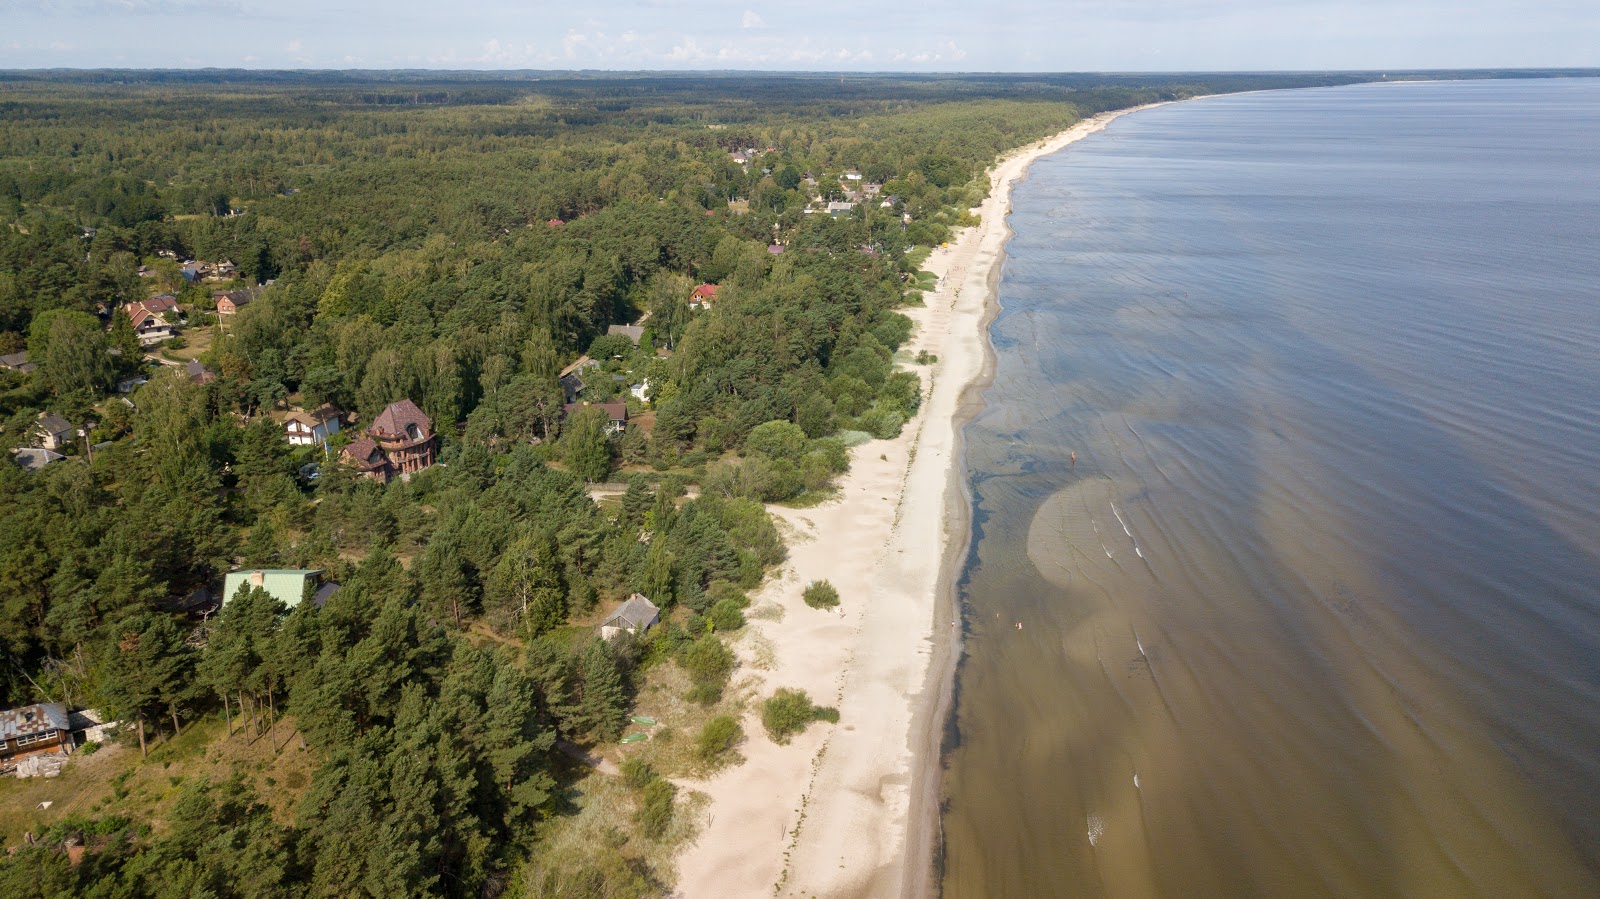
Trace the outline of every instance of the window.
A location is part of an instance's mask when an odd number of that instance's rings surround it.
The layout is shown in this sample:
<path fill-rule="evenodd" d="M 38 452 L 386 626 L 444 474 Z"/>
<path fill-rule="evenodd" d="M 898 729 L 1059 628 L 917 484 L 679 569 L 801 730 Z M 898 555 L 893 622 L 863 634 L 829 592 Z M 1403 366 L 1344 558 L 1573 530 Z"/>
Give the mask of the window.
<path fill-rule="evenodd" d="M 16 742 L 18 748 L 40 742 L 55 738 L 57 732 L 53 730 L 35 733 L 19 735 Z"/>

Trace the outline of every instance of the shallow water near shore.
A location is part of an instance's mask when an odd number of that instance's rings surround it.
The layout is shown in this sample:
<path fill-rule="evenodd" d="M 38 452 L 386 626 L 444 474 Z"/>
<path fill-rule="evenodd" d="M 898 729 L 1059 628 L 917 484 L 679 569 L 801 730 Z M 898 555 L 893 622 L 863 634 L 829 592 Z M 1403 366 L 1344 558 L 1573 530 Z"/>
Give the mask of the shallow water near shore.
<path fill-rule="evenodd" d="M 983 412 L 965 431 L 976 531 L 962 590 L 966 633 L 945 781 L 943 893 L 950 898 L 1072 895 L 1600 895 L 1600 80 L 1387 84 L 1212 98 L 1141 112 L 1035 165 L 1016 191 L 994 340 L 998 366 Z"/>

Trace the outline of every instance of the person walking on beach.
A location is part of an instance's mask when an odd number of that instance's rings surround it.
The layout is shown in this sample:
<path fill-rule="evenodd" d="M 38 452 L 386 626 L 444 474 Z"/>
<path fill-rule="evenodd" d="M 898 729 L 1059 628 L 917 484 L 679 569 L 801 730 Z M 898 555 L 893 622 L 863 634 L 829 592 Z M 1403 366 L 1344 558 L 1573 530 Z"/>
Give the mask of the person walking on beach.
<path fill-rule="evenodd" d="M 1075 468 L 1076 459 L 1076 455 L 1075 451 L 1071 451 L 1070 456 L 1071 468 Z"/>

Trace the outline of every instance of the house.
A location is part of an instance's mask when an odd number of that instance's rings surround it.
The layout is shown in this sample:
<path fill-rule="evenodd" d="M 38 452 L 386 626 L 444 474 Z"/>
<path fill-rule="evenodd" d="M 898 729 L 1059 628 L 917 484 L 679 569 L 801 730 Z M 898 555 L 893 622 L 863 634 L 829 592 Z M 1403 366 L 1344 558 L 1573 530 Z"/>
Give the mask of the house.
<path fill-rule="evenodd" d="M 194 383 L 202 385 L 208 384 L 217 380 L 217 375 L 197 360 L 191 360 L 184 366 L 187 377 Z"/>
<path fill-rule="evenodd" d="M 627 337 L 634 346 L 638 346 L 642 338 L 644 329 L 642 325 L 609 325 L 607 332 L 608 335 L 619 335 Z"/>
<path fill-rule="evenodd" d="M 178 323 L 181 318 L 181 312 L 175 303 L 158 302 L 154 297 L 152 300 L 125 304 L 121 311 L 128 317 L 136 334 L 141 337 L 141 344 L 145 344 L 145 337 L 153 333 L 166 332 L 167 336 L 171 336 L 172 332 L 171 326 Z"/>
<path fill-rule="evenodd" d="M 689 302 L 690 309 L 709 309 L 720 290 L 720 285 L 702 283 L 692 290 Z"/>
<path fill-rule="evenodd" d="M 313 604 L 319 609 L 324 607 L 328 601 L 337 591 L 341 589 L 341 585 L 330 581 L 323 584 L 312 597 Z"/>
<path fill-rule="evenodd" d="M 182 317 L 182 311 L 175 296 L 171 294 L 158 294 L 144 301 L 140 305 L 152 312 L 164 316 L 170 315 L 177 317 Z"/>
<path fill-rule="evenodd" d="M 659 621 L 659 610 L 647 597 L 639 593 L 634 593 L 603 622 L 600 628 L 600 634 L 603 639 L 610 640 L 624 632 L 640 637 Z"/>
<path fill-rule="evenodd" d="M 135 375 L 119 380 L 116 385 L 116 390 L 118 393 L 125 394 L 131 393 L 139 387 L 147 383 L 149 379 L 143 375 Z"/>
<path fill-rule="evenodd" d="M 769 254 L 774 256 L 781 255 L 786 251 L 786 245 L 775 243 L 768 246 L 767 251 Z"/>
<path fill-rule="evenodd" d="M 581 372 L 590 368 L 596 367 L 600 364 L 584 354 L 579 359 L 562 369 L 558 376 L 558 380 L 563 390 L 565 403 L 572 403 L 585 387 L 585 383 L 581 376 Z"/>
<path fill-rule="evenodd" d="M 37 364 L 28 361 L 28 355 L 24 352 L 0 356 L 0 368 L 27 374 L 37 369 Z"/>
<path fill-rule="evenodd" d="M 34 436 L 45 450 L 59 450 L 72 442 L 74 436 L 74 427 L 62 417 L 50 412 L 40 414 L 34 429 Z"/>
<path fill-rule="evenodd" d="M 631 395 L 641 402 L 648 402 L 647 396 L 650 386 L 649 378 L 645 378 L 641 383 L 630 385 L 629 389 Z"/>
<path fill-rule="evenodd" d="M 593 408 L 597 408 L 605 411 L 608 417 L 607 433 L 613 435 L 622 433 L 626 429 L 628 418 L 628 414 L 625 401 L 592 404 Z M 563 406 L 564 413 L 569 417 L 582 409 L 590 407 L 590 403 L 570 403 Z"/>
<path fill-rule="evenodd" d="M 408 397 L 391 404 L 378 415 L 367 433 L 376 442 L 391 466 L 403 477 L 432 466 L 435 461 L 437 440 L 431 429 L 431 419 Z"/>
<path fill-rule="evenodd" d="M 828 215 L 835 216 L 852 211 L 855 207 L 856 203 L 848 201 L 830 201 L 825 210 Z"/>
<path fill-rule="evenodd" d="M 850 181 L 860 181 L 864 179 L 861 172 L 855 169 L 851 169 L 845 171 L 844 176 L 845 180 Z"/>
<path fill-rule="evenodd" d="M 339 433 L 340 411 L 330 404 L 326 403 L 310 411 L 294 410 L 288 413 L 285 420 L 286 437 L 289 444 L 297 446 L 319 444 L 325 444 L 332 435 Z"/>
<path fill-rule="evenodd" d="M 249 303 L 253 299 L 251 291 L 239 290 L 216 293 L 213 297 L 216 303 L 216 310 L 219 315 L 229 315 L 236 314 L 240 308 Z"/>
<path fill-rule="evenodd" d="M 0 712 L 0 765 L 12 770 L 23 758 L 48 753 L 64 756 L 74 749 L 68 711 L 64 703 L 42 703 Z"/>
<path fill-rule="evenodd" d="M 561 218 L 552 218 L 546 222 L 547 226 L 553 228 L 562 227 L 565 223 Z"/>
<path fill-rule="evenodd" d="M 305 597 L 308 584 L 317 584 L 321 570 L 258 569 L 227 572 L 225 576 L 223 597 L 222 601 L 224 605 L 237 597 L 241 587 L 261 588 L 290 608 L 299 605 Z"/>
<path fill-rule="evenodd" d="M 63 460 L 65 456 L 51 450 L 40 448 L 25 447 L 14 450 L 13 458 L 15 463 L 30 472 L 37 471 L 54 462 Z"/>
<path fill-rule="evenodd" d="M 182 277 L 187 281 L 192 283 L 200 280 L 209 269 L 205 263 L 193 261 L 182 263 L 179 270 Z"/>
<path fill-rule="evenodd" d="M 388 482 L 394 473 L 387 459 L 372 439 L 362 438 L 344 447 L 341 451 L 342 460 L 353 467 L 360 476 L 377 481 L 381 484 Z"/>

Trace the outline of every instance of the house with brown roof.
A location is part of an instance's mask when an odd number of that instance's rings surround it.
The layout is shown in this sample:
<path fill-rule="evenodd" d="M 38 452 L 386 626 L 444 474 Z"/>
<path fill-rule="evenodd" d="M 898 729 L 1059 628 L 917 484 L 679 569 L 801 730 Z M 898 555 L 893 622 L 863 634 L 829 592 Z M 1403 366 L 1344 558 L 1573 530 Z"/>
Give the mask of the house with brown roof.
<path fill-rule="evenodd" d="M 368 430 L 368 436 L 375 440 L 392 467 L 403 477 L 434 465 L 436 460 L 437 440 L 431 428 L 431 419 L 408 397 L 391 404 L 378 415 Z"/>
<path fill-rule="evenodd" d="M 42 703 L 0 712 L 0 766 L 12 771 L 22 759 L 44 753 L 52 753 L 63 756 L 69 754 L 73 748 L 68 710 L 63 703 Z"/>
<path fill-rule="evenodd" d="M 332 435 L 339 433 L 341 412 L 331 404 L 326 403 L 311 410 L 291 410 L 285 418 L 285 434 L 289 444 L 298 446 L 302 445 L 325 444 Z"/>
<path fill-rule="evenodd" d="M 690 296 L 689 305 L 691 309 L 709 309 L 720 289 L 719 285 L 704 283 L 695 287 Z"/>
<path fill-rule="evenodd" d="M 364 437 L 344 447 L 341 451 L 341 458 L 344 463 L 350 465 L 360 476 L 376 481 L 381 484 L 387 484 L 394 471 L 374 440 Z"/>
<path fill-rule="evenodd" d="M 593 408 L 601 409 L 607 414 L 609 421 L 607 428 L 609 434 L 620 434 L 627 428 L 628 414 L 626 403 L 622 401 L 611 402 L 592 404 Z M 570 403 L 563 406 L 564 413 L 569 417 L 582 409 L 591 407 L 590 403 Z"/>

